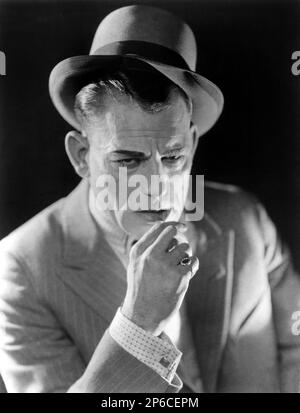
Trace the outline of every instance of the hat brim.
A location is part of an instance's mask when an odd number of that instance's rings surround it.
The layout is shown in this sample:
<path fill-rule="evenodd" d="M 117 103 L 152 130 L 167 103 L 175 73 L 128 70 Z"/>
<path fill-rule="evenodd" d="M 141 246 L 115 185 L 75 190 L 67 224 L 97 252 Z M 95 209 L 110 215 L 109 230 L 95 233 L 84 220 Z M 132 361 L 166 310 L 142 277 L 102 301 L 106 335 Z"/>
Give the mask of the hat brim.
<path fill-rule="evenodd" d="M 222 111 L 224 102 L 223 94 L 217 86 L 206 78 L 195 72 L 160 63 L 135 55 L 118 56 L 114 55 L 85 55 L 71 57 L 62 61 L 55 66 L 50 75 L 49 82 L 49 92 L 54 105 L 63 118 L 71 125 L 78 130 L 82 129 L 76 118 L 74 110 L 75 97 L 82 87 L 95 80 L 101 73 L 114 70 L 123 65 L 127 67 L 137 67 L 138 64 L 145 69 L 150 68 L 157 70 L 176 84 L 191 98 L 193 105 L 192 121 L 198 127 L 199 137 L 207 132 L 215 123 L 219 117 Z"/>

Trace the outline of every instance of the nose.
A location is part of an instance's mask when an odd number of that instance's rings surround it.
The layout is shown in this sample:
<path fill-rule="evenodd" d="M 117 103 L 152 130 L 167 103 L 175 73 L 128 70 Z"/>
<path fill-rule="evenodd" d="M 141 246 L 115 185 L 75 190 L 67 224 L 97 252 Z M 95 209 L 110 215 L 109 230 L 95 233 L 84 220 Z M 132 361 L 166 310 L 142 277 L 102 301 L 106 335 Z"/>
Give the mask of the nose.
<path fill-rule="evenodd" d="M 160 175 L 162 172 L 162 166 L 160 160 L 155 158 L 153 155 L 148 161 L 146 167 L 146 171 L 147 179 L 151 180 L 151 176 L 156 175 Z"/>
<path fill-rule="evenodd" d="M 145 176 L 148 184 L 147 187 L 142 189 L 146 195 L 154 200 L 157 199 L 161 199 L 167 192 L 167 187 L 168 177 L 165 172 L 161 161 L 152 157 L 148 160 L 145 172 Z"/>

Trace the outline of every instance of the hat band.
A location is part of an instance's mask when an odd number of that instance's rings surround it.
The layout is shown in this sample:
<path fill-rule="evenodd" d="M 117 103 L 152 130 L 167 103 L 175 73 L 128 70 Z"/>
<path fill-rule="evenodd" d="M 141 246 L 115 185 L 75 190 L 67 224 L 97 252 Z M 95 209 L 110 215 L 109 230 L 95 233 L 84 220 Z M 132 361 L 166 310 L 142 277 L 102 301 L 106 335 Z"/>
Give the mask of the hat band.
<path fill-rule="evenodd" d="M 91 55 L 136 55 L 142 58 L 144 58 L 180 68 L 186 70 L 191 70 L 182 56 L 173 50 L 167 47 L 162 46 L 154 43 L 141 41 L 120 41 L 116 42 L 109 43 L 95 50 Z"/>

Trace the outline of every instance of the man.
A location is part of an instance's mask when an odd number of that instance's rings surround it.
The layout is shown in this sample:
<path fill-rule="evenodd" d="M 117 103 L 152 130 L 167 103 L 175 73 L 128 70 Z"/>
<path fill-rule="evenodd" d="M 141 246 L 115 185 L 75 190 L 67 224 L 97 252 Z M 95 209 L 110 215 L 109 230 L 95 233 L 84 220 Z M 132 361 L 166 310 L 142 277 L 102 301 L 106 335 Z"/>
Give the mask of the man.
<path fill-rule="evenodd" d="M 195 72 L 196 48 L 193 33 L 185 23 L 166 11 L 143 6 L 130 6 L 116 10 L 104 19 L 97 30 L 89 56 L 76 56 L 59 63 L 51 73 L 49 86 L 52 99 L 59 112 L 75 129 L 66 135 L 66 152 L 82 182 L 69 196 L 52 205 L 1 241 L 0 312 L 0 372 L 9 392 L 255 392 L 299 391 L 300 379 L 300 343 L 297 335 L 292 334 L 293 315 L 300 307 L 300 283 L 290 264 L 290 260 L 262 206 L 252 197 L 233 187 L 209 183 L 205 189 L 205 214 L 202 220 L 190 221 L 184 211 L 188 204 L 188 191 L 180 192 L 189 176 L 199 137 L 212 127 L 222 110 L 223 96 L 217 87 Z M 134 191 L 130 186 L 124 199 L 123 172 L 129 178 L 143 178 L 147 184 L 153 176 L 163 177 L 166 186 L 140 186 L 139 197 L 150 204 L 150 208 L 127 208 Z M 119 189 L 112 184 L 104 188 L 98 182 L 102 176 L 109 176 Z M 111 207 L 105 208 L 104 189 Z"/>

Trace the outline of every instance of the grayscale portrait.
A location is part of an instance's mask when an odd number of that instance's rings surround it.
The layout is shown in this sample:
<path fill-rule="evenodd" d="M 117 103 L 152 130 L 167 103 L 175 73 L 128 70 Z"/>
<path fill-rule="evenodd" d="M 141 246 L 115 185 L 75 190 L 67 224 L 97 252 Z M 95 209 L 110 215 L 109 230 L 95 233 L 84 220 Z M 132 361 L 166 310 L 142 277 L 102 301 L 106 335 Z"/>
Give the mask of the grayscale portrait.
<path fill-rule="evenodd" d="M 300 45 L 297 41 L 300 10 L 298 1 L 137 1 L 32 1 L 0 2 L 0 142 L 1 146 L 0 199 L 0 372 L 3 393 L 291 393 L 300 391 L 300 285 L 298 243 L 300 239 L 299 124 L 298 110 L 300 69 Z"/>

